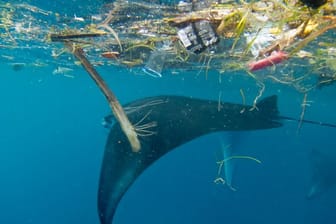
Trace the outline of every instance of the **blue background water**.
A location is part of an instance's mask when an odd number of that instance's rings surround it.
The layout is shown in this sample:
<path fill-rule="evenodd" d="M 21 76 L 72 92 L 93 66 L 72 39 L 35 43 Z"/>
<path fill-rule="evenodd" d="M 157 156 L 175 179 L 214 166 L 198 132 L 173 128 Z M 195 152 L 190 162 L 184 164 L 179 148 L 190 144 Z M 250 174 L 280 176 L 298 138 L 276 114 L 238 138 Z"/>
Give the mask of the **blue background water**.
<path fill-rule="evenodd" d="M 26 67 L 19 71 L 14 71 L 8 64 L 1 64 L 0 87 L 0 97 L 2 105 L 0 112 L 0 223 L 9 224 L 41 223 L 59 224 L 74 223 L 89 224 L 98 223 L 96 208 L 96 197 L 101 161 L 108 132 L 101 124 L 102 118 L 110 112 L 105 99 L 83 69 L 79 67 L 72 73 L 76 78 L 68 78 L 61 75 L 52 75 L 53 67 Z M 226 133 L 218 133 L 203 137 L 180 147 L 160 160 L 144 173 L 131 188 L 120 203 L 115 218 L 115 223 L 170 223 L 256 223 L 260 224 L 273 223 L 318 223 L 331 224 L 335 223 L 336 191 L 331 190 L 311 201 L 305 198 L 309 187 L 311 174 L 310 151 L 314 148 L 330 151 L 335 149 L 334 137 L 336 133 L 335 129 L 304 124 L 298 135 L 296 122 L 285 122 L 284 127 L 278 129 L 245 133 L 240 135 L 238 147 L 234 149 L 236 154 L 253 156 L 261 160 L 261 164 L 243 160 L 236 161 L 237 166 L 233 178 L 233 184 L 237 189 L 236 193 L 222 185 L 216 185 L 213 181 L 217 174 L 216 155 L 221 148 L 217 137 Z M 223 76 L 220 84 L 217 73 L 209 73 L 207 79 L 203 73 L 188 72 L 173 76 L 167 75 L 160 79 L 136 75 L 124 69 L 110 67 L 99 70 L 119 98 L 124 103 L 141 97 L 161 94 L 174 94 L 212 99 L 218 99 L 219 92 L 222 91 L 222 100 L 241 103 L 240 88 L 244 89 L 247 101 L 251 104 L 258 91 L 254 81 L 245 75 L 233 74 Z M 336 116 L 334 112 L 336 105 L 334 98 L 336 92 L 334 85 L 320 90 L 312 90 L 307 97 L 312 101 L 311 106 L 307 108 L 305 117 L 314 120 L 336 123 Z M 301 112 L 302 95 L 288 87 L 267 82 L 264 96 L 275 94 L 279 96 L 279 109 L 281 114 L 298 118 Z"/>

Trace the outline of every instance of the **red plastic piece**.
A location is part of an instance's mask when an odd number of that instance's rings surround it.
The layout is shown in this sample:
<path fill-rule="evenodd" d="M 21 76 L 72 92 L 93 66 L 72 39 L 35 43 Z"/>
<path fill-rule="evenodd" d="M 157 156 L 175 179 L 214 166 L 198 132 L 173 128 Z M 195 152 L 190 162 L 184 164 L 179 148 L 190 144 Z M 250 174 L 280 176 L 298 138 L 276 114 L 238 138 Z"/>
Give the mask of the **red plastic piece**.
<path fill-rule="evenodd" d="M 288 59 L 288 54 L 282 51 L 273 51 L 271 55 L 267 57 L 257 61 L 254 61 L 248 64 L 248 67 L 250 71 L 255 71 L 270 66 L 277 64 L 287 59 Z"/>

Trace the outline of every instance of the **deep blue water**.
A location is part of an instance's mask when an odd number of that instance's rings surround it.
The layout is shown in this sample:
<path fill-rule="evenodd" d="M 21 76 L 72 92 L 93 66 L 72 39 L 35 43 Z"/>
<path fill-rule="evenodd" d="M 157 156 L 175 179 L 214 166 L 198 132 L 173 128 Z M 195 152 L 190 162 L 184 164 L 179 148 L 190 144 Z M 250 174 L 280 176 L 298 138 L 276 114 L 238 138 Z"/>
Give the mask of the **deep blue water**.
<path fill-rule="evenodd" d="M 88 224 L 98 224 L 96 201 L 98 182 L 101 163 L 108 131 L 101 124 L 102 118 L 111 112 L 103 96 L 84 70 L 79 66 L 71 73 L 75 78 L 70 78 L 60 75 L 53 75 L 54 65 L 43 67 L 25 66 L 22 70 L 14 71 L 9 63 L 0 63 L 0 101 L 2 105 L 0 112 L 0 223 L 7 224 L 61 224 L 75 223 Z M 301 223 L 310 224 L 320 223 L 329 224 L 335 223 L 336 190 L 332 188 L 313 200 L 306 199 L 312 173 L 310 150 L 315 148 L 331 154 L 335 148 L 336 129 L 304 124 L 298 134 L 296 122 L 284 122 L 284 126 L 277 129 L 240 133 L 234 149 L 235 154 L 252 156 L 262 160 L 261 164 L 246 160 L 235 160 L 236 167 L 233 177 L 233 185 L 238 191 L 232 191 L 226 186 L 213 183 L 217 173 L 216 156 L 220 150 L 219 137 L 228 133 L 217 133 L 202 137 L 180 147 L 159 160 L 140 177 L 127 193 L 119 205 L 114 222 L 116 224 L 134 223 L 161 224 L 187 223 L 198 224 L 204 223 L 265 224 Z M 251 104 L 258 91 L 255 81 L 245 75 L 233 74 L 222 77 L 222 82 L 218 82 L 218 73 L 209 73 L 207 79 L 203 73 L 188 72 L 176 75 L 166 75 L 158 79 L 147 76 L 139 76 L 123 68 L 110 67 L 98 69 L 123 104 L 142 97 L 163 94 L 175 94 L 216 100 L 221 90 L 223 101 L 241 103 L 240 88 L 246 90 L 247 101 Z M 335 86 L 310 91 L 307 98 L 312 101 L 311 106 L 307 108 L 304 118 L 319 121 L 336 123 L 336 115 Z M 264 97 L 276 93 L 279 98 L 278 106 L 281 114 L 297 118 L 300 116 L 303 95 L 286 86 L 267 82 Z"/>

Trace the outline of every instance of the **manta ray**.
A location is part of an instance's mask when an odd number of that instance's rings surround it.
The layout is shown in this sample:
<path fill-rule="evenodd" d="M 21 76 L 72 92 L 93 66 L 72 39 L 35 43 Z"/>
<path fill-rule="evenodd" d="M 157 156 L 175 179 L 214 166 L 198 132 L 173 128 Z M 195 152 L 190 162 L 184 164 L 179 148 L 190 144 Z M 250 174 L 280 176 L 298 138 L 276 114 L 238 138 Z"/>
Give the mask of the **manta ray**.
<path fill-rule="evenodd" d="M 336 186 L 336 152 L 323 152 L 316 149 L 312 149 L 310 157 L 312 169 L 311 183 L 307 195 L 307 199 L 312 199 L 318 197 L 332 188 Z"/>
<path fill-rule="evenodd" d="M 198 99 L 188 97 L 176 96 L 158 96 L 141 99 L 130 103 L 124 106 L 126 112 L 130 121 L 134 125 L 140 139 L 141 144 L 141 148 L 139 152 L 133 152 L 130 145 L 120 127 L 117 123 L 112 124 L 106 145 L 101 170 L 98 193 L 98 211 L 101 224 L 111 224 L 119 202 L 130 187 L 143 171 L 160 158 L 173 149 L 196 138 L 210 133 L 222 131 L 248 131 L 277 128 L 282 126 L 282 119 L 297 120 L 286 117 L 280 116 L 277 107 L 277 96 L 273 95 L 262 100 L 257 105 L 252 106 L 230 103 L 220 103 L 217 101 Z M 324 125 L 318 122 L 306 121 L 310 123 L 316 123 Z"/>

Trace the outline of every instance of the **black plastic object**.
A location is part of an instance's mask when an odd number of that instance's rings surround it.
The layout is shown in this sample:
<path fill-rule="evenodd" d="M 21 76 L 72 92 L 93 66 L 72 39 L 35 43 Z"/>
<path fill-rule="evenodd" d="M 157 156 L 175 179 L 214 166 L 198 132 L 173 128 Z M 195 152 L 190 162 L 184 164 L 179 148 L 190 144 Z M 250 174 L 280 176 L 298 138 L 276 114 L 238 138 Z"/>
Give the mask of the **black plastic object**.
<path fill-rule="evenodd" d="M 217 43 L 219 39 L 215 32 L 214 31 L 209 21 L 205 20 L 203 20 L 195 22 L 194 26 L 197 31 L 197 35 L 201 38 L 202 42 L 205 47 L 208 47 Z"/>
<path fill-rule="evenodd" d="M 196 35 L 196 33 L 192 24 L 189 24 L 189 25 L 179 30 L 178 33 L 177 33 L 180 40 L 186 49 L 192 52 L 196 53 L 201 52 L 204 47 L 202 44 L 200 37 Z"/>
<path fill-rule="evenodd" d="M 209 21 L 205 20 L 202 20 L 191 23 L 184 27 L 179 30 L 177 34 L 180 40 L 186 49 L 194 53 L 199 53 L 206 49 L 206 48 L 215 44 L 219 41 L 219 39 L 217 35 L 214 31 Z"/>
<path fill-rule="evenodd" d="M 321 6 L 327 2 L 327 0 L 302 0 L 300 1 L 307 5 L 313 8 L 317 8 Z"/>

